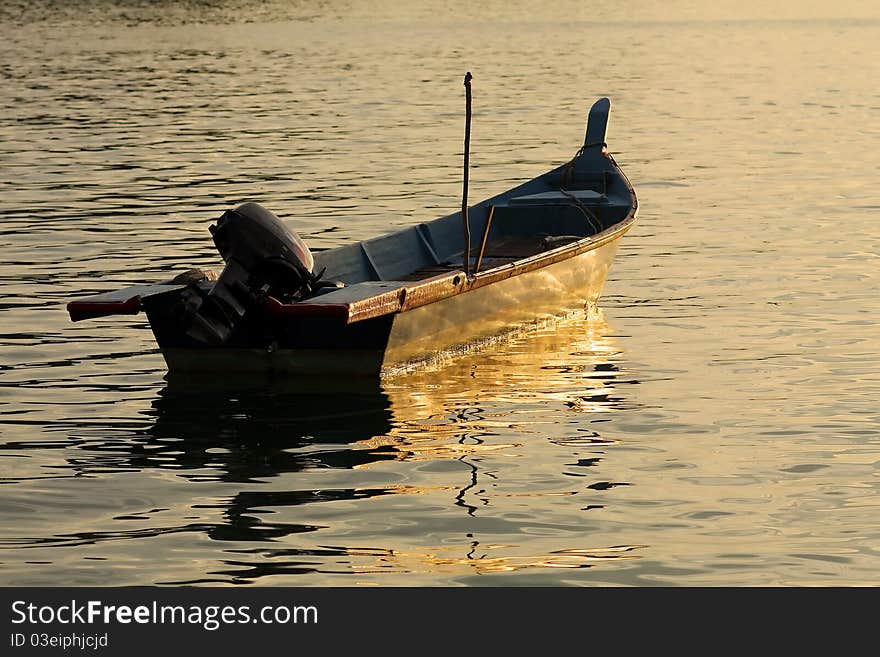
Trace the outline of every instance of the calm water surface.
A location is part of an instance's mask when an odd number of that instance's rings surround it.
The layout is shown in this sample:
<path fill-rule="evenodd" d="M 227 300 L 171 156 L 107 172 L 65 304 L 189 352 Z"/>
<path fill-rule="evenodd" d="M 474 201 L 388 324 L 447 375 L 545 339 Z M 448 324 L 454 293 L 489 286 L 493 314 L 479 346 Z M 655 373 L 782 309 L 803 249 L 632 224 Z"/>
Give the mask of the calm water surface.
<path fill-rule="evenodd" d="M 0 585 L 216 584 L 293 585 L 874 585 L 880 583 L 880 196 L 876 190 L 880 167 L 880 16 L 874 3 L 789 3 L 771 10 L 747 1 L 701 10 L 688 3 L 623 2 L 597 11 L 567 0 L 537 14 L 530 3 L 374 3 L 318 2 L 138 3 L 6 4 L 0 18 Z M 623 241 L 599 311 L 546 324 L 533 333 L 370 386 L 321 392 L 294 383 L 239 381 L 197 385 L 168 378 L 143 315 L 70 324 L 63 305 L 72 298 L 220 262 L 206 229 L 225 209 L 255 199 L 286 219 L 319 250 L 453 212 L 459 203 L 463 75 L 475 72 L 471 199 L 492 195 L 570 158 L 582 140 L 586 108 L 602 94 L 614 102 L 608 145 L 640 193 L 640 221 Z"/>

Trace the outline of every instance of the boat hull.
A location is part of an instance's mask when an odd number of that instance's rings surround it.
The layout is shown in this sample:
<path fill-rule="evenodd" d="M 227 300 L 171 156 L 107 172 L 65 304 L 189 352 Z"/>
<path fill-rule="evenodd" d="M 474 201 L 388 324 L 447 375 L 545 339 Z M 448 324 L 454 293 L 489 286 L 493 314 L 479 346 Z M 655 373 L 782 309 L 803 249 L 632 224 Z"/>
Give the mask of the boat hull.
<path fill-rule="evenodd" d="M 345 325 L 318 324 L 308 318 L 263 318 L 261 324 L 274 326 L 269 332 L 275 339 L 263 338 L 265 346 L 216 348 L 169 343 L 163 336 L 181 334 L 163 327 L 168 301 L 146 309 L 169 370 L 176 373 L 247 373 L 373 377 L 473 348 L 504 335 L 523 331 L 544 320 L 576 310 L 598 301 L 619 244 L 619 234 L 615 239 L 563 260 L 459 293 L 432 303 L 371 320 Z"/>

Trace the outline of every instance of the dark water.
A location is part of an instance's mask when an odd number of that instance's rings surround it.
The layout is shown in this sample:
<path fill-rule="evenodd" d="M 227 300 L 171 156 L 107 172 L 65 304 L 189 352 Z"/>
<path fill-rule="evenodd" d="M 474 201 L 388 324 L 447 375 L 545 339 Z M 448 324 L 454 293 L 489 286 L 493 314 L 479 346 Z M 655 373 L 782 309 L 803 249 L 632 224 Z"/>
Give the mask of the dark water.
<path fill-rule="evenodd" d="M 564 1 L 538 13 L 530 3 L 433 3 L 241 2 L 7 3 L 0 16 L 0 583 L 39 585 L 189 583 L 261 584 L 876 585 L 880 568 L 880 382 L 878 177 L 880 17 L 873 3 L 694 6 L 629 2 L 601 9 Z M 525 336 L 366 387 L 319 391 L 296 383 L 170 381 L 142 316 L 70 324 L 63 307 L 69 299 L 220 262 L 205 229 L 225 208 L 255 199 L 290 221 L 314 249 L 331 247 L 449 213 L 459 204 L 463 73 L 474 71 L 473 200 L 495 193 L 569 159 L 582 139 L 586 107 L 601 94 L 614 103 L 608 144 L 641 196 L 640 222 L 624 239 L 598 312 L 559 320 Z"/>

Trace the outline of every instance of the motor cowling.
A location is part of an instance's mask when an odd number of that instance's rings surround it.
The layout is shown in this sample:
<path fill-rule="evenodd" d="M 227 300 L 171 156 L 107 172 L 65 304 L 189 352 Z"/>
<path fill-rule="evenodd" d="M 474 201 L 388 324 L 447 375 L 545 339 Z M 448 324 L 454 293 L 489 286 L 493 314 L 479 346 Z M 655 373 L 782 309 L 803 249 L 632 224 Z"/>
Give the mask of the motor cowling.
<path fill-rule="evenodd" d="M 250 310 L 263 304 L 269 295 L 284 301 L 294 301 L 310 296 L 314 291 L 320 277 L 314 273 L 314 260 L 306 244 L 270 211 L 255 203 L 246 203 L 233 210 L 227 211 L 209 228 L 216 246 L 226 264 L 223 271 L 210 291 L 202 295 L 200 304 L 190 310 L 188 334 L 197 340 L 216 345 L 225 344 Z"/>

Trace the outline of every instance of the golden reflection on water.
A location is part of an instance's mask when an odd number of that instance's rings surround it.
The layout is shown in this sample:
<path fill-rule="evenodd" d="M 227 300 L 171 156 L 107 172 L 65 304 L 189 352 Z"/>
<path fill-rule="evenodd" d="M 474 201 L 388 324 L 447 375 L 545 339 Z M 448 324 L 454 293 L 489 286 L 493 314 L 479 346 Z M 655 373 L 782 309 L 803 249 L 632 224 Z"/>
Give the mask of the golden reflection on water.
<path fill-rule="evenodd" d="M 519 447 L 521 442 L 487 444 L 478 438 L 506 433 L 525 436 L 539 434 L 551 421 L 531 418 L 540 414 L 542 403 L 564 404 L 572 411 L 592 414 L 613 412 L 620 402 L 614 395 L 621 351 L 601 310 L 594 307 L 588 314 L 581 312 L 545 322 L 535 330 L 512 340 L 426 366 L 403 377 L 385 381 L 382 388 L 390 400 L 394 427 L 388 435 L 370 439 L 364 444 L 385 444 L 408 450 L 412 458 L 436 458 L 450 455 L 504 450 Z M 614 440 L 592 437 L 552 438 L 558 444 L 613 444 Z"/>
<path fill-rule="evenodd" d="M 369 551 L 362 551 L 359 556 L 374 556 L 374 563 L 359 564 L 353 571 L 357 574 L 385 573 L 390 570 L 405 572 L 431 572 L 454 574 L 463 570 L 475 574 L 510 572 L 532 568 L 578 569 L 591 567 L 594 563 L 612 559 L 621 560 L 639 558 L 629 552 L 645 546 L 629 545 L 582 549 L 556 550 L 542 556 L 493 556 L 490 552 L 514 547 L 509 545 L 481 545 L 475 540 L 466 556 L 459 557 L 449 553 L 460 548 L 441 548 L 428 552 L 402 552 L 390 550 L 382 554 L 373 554 Z"/>
<path fill-rule="evenodd" d="M 546 406 L 564 407 L 572 418 L 611 413 L 625 404 L 618 389 L 622 351 L 601 310 L 594 308 L 545 322 L 527 334 L 453 358 L 447 358 L 383 382 L 392 415 L 390 432 L 354 443 L 353 449 L 390 449 L 396 460 L 409 463 L 458 461 L 463 467 L 460 486 L 395 486 L 392 493 L 455 496 L 462 513 L 475 517 L 505 515 L 517 507 L 521 499 L 573 497 L 581 491 L 568 486 L 559 472 L 549 472 L 546 486 L 504 486 L 504 473 L 486 461 L 530 459 L 537 449 L 547 448 L 604 449 L 618 444 L 618 440 L 547 419 Z M 497 535 L 482 543 L 478 533 L 468 533 L 466 543 L 394 549 L 347 550 L 353 573 L 364 575 L 396 572 L 458 575 L 509 572 L 531 569 L 586 569 L 602 561 L 639 558 L 634 552 L 645 545 L 589 545 L 590 537 L 583 535 L 584 544 L 560 546 L 560 537 L 535 540 L 497 542 Z M 377 467 L 377 461 L 354 466 L 362 470 Z M 565 456 L 551 467 L 564 467 Z"/>

